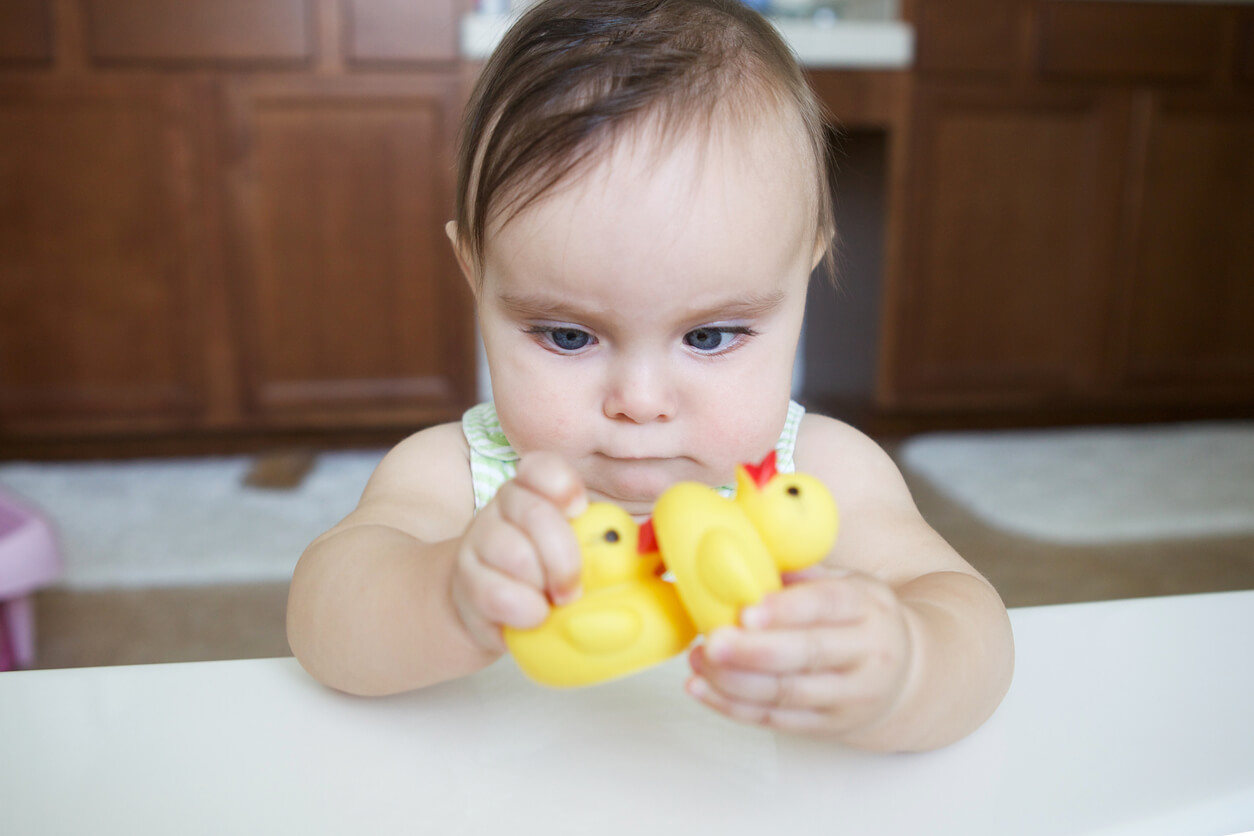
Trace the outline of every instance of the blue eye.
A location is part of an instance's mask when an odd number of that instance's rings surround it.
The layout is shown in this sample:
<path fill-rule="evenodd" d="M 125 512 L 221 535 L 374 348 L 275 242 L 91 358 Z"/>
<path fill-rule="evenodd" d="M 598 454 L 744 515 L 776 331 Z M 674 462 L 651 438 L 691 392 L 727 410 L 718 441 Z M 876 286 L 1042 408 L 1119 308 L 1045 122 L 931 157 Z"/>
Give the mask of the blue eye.
<path fill-rule="evenodd" d="M 582 348 L 588 344 L 590 336 L 587 332 L 575 329 L 556 329 L 551 332 L 551 338 L 556 346 L 564 350 L 573 351 Z"/>
<path fill-rule="evenodd" d="M 701 328 L 688 332 L 683 339 L 686 344 L 701 351 L 714 351 L 722 346 L 726 332 L 720 329 L 710 328 Z"/>
<path fill-rule="evenodd" d="M 747 338 L 756 336 L 757 332 L 747 326 L 712 326 L 694 329 L 685 334 L 683 342 L 700 353 L 715 355 L 724 354 L 742 345 Z"/>
<path fill-rule="evenodd" d="M 527 329 L 528 333 L 535 335 L 548 345 L 560 352 L 575 352 L 585 347 L 594 341 L 591 334 L 581 329 L 569 327 L 537 326 Z"/>

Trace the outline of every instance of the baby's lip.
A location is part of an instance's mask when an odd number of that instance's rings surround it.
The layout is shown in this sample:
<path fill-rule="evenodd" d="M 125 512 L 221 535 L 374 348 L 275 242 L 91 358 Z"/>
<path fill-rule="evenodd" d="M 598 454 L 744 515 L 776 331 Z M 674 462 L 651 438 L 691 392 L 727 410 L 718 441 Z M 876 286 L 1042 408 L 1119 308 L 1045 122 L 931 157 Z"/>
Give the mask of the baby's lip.
<path fill-rule="evenodd" d="M 667 455 L 644 454 L 630 453 L 622 454 L 605 452 L 601 452 L 599 455 L 610 460 L 624 462 L 658 462 L 671 460 L 678 457 Z"/>

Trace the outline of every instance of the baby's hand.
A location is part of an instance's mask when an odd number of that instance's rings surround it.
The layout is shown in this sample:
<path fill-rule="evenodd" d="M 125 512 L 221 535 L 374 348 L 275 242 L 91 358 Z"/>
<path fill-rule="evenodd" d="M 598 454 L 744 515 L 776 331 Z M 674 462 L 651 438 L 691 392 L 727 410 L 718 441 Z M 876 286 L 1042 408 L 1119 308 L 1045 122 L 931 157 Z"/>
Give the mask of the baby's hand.
<path fill-rule="evenodd" d="M 505 650 L 500 628 L 504 626 L 526 629 L 540 625 L 548 615 L 550 605 L 567 603 L 580 595 L 581 556 L 569 519 L 579 515 L 587 506 L 585 490 L 579 475 L 561 458 L 551 453 L 533 453 L 520 459 L 516 477 L 502 486 L 490 503 L 474 518 L 459 542 L 451 585 L 452 600 L 462 622 L 472 639 L 486 650 L 501 652 Z"/>
<path fill-rule="evenodd" d="M 742 613 L 741 626 L 718 629 L 689 654 L 694 675 L 686 685 L 690 694 L 734 720 L 789 730 L 845 737 L 869 728 L 887 715 L 902 697 L 912 660 L 911 641 L 904 608 L 891 588 L 870 576 L 816 568 L 805 579 L 771 595 Z"/>

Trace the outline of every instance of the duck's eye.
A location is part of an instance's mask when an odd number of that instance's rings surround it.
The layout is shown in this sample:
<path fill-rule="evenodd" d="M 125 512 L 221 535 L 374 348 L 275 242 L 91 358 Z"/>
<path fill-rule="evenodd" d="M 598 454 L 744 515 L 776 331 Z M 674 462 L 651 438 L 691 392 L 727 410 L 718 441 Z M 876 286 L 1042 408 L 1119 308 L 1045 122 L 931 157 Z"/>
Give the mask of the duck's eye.
<path fill-rule="evenodd" d="M 604 534 L 604 540 L 610 543 L 614 543 L 619 542 L 620 536 L 617 530 L 611 529 Z"/>
<path fill-rule="evenodd" d="M 800 491 L 799 487 L 795 486 L 788 486 L 787 491 L 788 495 L 796 497 L 800 495 Z"/>

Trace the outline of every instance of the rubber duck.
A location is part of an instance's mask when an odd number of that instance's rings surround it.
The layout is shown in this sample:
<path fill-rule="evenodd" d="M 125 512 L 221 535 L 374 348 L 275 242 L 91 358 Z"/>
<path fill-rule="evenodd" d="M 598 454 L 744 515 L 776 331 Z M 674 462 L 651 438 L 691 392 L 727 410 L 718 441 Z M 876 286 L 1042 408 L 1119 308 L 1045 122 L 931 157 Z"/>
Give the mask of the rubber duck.
<path fill-rule="evenodd" d="M 678 483 L 665 491 L 656 504 L 643 538 L 655 540 L 681 599 L 698 632 L 706 634 L 719 627 L 737 624 L 741 610 L 782 587 L 780 573 L 800 570 L 819 562 L 829 553 L 839 530 L 839 514 L 830 493 L 820 479 L 801 473 L 778 473 L 775 454 L 772 450 L 759 465 L 739 465 L 736 470 L 736 497 L 729 500 L 710 488 L 694 482 Z"/>
<path fill-rule="evenodd" d="M 640 551 L 639 526 L 626 511 L 611 503 L 592 503 L 582 515 L 572 521 L 583 559 L 581 578 L 583 593 L 575 602 L 552 608 L 545 622 L 532 630 L 503 629 L 505 641 L 521 670 L 536 682 L 556 688 L 580 687 L 619 678 L 672 657 L 685 649 L 697 633 L 673 586 L 661 579 L 662 561 L 655 549 Z"/>

